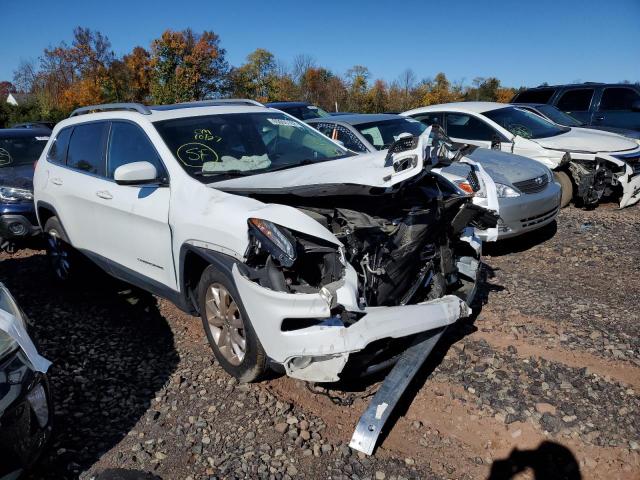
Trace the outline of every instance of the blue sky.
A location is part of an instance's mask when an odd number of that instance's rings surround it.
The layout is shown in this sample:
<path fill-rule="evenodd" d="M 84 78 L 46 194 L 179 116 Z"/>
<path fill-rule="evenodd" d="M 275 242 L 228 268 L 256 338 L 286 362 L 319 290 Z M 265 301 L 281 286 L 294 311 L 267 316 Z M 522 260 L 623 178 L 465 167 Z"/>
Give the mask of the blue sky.
<path fill-rule="evenodd" d="M 62 0 L 58 2 L 32 0 L 2 2 L 0 38 L 0 80 L 11 79 L 20 59 L 36 59 L 46 47 L 70 40 L 75 25 L 99 30 L 108 36 L 116 53 L 122 55 L 137 45 L 146 47 L 167 28 L 177 30 L 190 27 L 195 31 L 212 30 L 219 34 L 231 65 L 240 65 L 248 53 L 259 47 L 272 51 L 280 59 L 288 63 L 298 53 L 311 54 L 319 64 L 341 74 L 354 64 L 366 65 L 376 79 L 394 80 L 405 68 L 411 68 L 419 78 L 431 77 L 441 70 L 451 79 L 469 84 L 477 76 L 497 76 L 504 85 L 513 86 L 580 81 L 640 81 L 640 0 L 538 0 L 531 2 L 515 0 L 347 1 L 222 1 Z"/>

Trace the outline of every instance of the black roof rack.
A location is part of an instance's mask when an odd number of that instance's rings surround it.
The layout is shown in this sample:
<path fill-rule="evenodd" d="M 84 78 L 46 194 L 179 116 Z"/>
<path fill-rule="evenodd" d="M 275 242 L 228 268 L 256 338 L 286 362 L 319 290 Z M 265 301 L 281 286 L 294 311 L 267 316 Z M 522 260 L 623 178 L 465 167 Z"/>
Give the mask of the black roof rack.
<path fill-rule="evenodd" d="M 152 112 L 147 106 L 137 103 L 111 103 L 107 104 L 93 105 L 75 109 L 70 115 L 70 117 L 97 112 L 116 111 L 120 110 L 133 111 L 146 115 L 150 115 Z"/>

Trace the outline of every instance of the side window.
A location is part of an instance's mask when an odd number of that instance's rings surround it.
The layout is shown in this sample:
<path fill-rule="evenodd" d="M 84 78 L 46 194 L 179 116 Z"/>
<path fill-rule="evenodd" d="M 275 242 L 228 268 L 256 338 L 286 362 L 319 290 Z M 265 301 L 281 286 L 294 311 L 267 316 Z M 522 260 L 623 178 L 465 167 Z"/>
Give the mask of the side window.
<path fill-rule="evenodd" d="M 605 88 L 601 98 L 599 110 L 601 111 L 622 110 L 630 111 L 632 103 L 640 99 L 640 94 L 631 88 L 620 87 L 616 88 Z"/>
<path fill-rule="evenodd" d="M 472 140 L 487 141 L 492 141 L 497 132 L 491 127 L 481 120 L 470 115 L 455 113 L 446 113 L 446 132 L 449 137 Z"/>
<path fill-rule="evenodd" d="M 519 93 L 512 99 L 511 103 L 548 103 L 552 96 L 555 92 L 555 89 L 551 88 L 537 88 L 523 91 Z"/>
<path fill-rule="evenodd" d="M 330 137 L 343 142 L 344 146 L 350 150 L 357 152 L 366 152 L 368 151 L 364 144 L 347 128 L 341 125 L 335 125 L 335 137 Z"/>
<path fill-rule="evenodd" d="M 107 171 L 107 177 L 112 178 L 116 169 L 120 166 L 135 162 L 146 161 L 152 163 L 157 169 L 159 178 L 165 175 L 165 171 L 158 154 L 144 131 L 136 125 L 125 122 L 113 122 L 112 125 L 108 144 Z"/>
<path fill-rule="evenodd" d="M 313 124 L 309 124 L 325 135 L 331 138 L 332 138 L 332 133 L 334 129 L 335 125 L 336 124 L 330 123 L 311 123 Z"/>
<path fill-rule="evenodd" d="M 104 148 L 108 130 L 108 123 L 104 122 L 94 122 L 96 123 L 81 124 L 74 127 L 69 144 L 67 158 L 67 166 L 99 176 L 104 176 L 105 172 Z"/>
<path fill-rule="evenodd" d="M 428 112 L 414 115 L 411 117 L 419 121 L 428 126 L 432 125 L 437 124 L 442 126 L 442 121 L 443 113 Z"/>
<path fill-rule="evenodd" d="M 590 88 L 584 89 L 575 89 L 569 90 L 562 94 L 556 105 L 558 109 L 567 112 L 573 112 L 588 111 L 589 109 L 594 92 L 594 89 Z"/>
<path fill-rule="evenodd" d="M 72 127 L 62 129 L 54 140 L 47 154 L 47 160 L 53 163 L 62 165 L 66 164 L 67 151 L 72 130 Z"/>

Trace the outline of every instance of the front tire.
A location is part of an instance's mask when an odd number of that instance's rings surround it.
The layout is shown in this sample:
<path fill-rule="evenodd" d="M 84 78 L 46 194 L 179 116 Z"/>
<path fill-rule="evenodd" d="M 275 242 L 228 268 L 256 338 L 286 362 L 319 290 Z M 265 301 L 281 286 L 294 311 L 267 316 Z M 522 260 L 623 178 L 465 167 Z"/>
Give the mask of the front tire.
<path fill-rule="evenodd" d="M 568 173 L 564 171 L 554 171 L 554 177 L 557 183 L 559 183 L 561 187 L 561 195 L 560 208 L 564 208 L 568 206 L 571 201 L 573 197 L 574 189 L 573 184 L 570 177 Z"/>
<path fill-rule="evenodd" d="M 49 259 L 55 276 L 57 280 L 65 282 L 72 280 L 78 275 L 79 263 L 78 253 L 71 245 L 60 222 L 57 217 L 51 217 L 46 222 L 44 228 L 44 232 L 46 239 L 46 246 Z"/>
<path fill-rule="evenodd" d="M 216 358 L 225 371 L 236 378 L 241 382 L 251 382 L 256 380 L 266 371 L 267 356 L 255 332 L 235 286 L 216 270 L 213 266 L 208 266 L 203 273 L 198 286 L 198 298 L 201 317 L 204 329 L 211 347 Z"/>

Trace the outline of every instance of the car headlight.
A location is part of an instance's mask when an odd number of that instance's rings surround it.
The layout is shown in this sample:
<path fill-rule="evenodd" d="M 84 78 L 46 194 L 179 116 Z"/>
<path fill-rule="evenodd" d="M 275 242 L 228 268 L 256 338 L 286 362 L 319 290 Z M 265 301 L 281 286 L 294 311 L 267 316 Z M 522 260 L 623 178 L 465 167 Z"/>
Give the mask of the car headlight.
<path fill-rule="evenodd" d="M 0 330 L 0 359 L 4 358 L 8 354 L 17 348 L 17 342 L 10 336 L 5 332 Z"/>
<path fill-rule="evenodd" d="M 261 243 L 263 248 L 269 252 L 273 258 L 279 262 L 283 266 L 288 267 L 292 266 L 296 259 L 296 251 L 293 240 L 272 222 L 257 218 L 249 218 L 248 222 L 253 234 Z"/>
<path fill-rule="evenodd" d="M 31 190 L 11 187 L 4 186 L 0 186 L 0 201 L 8 203 L 16 203 L 20 202 L 33 201 L 33 194 Z"/>
<path fill-rule="evenodd" d="M 467 194 L 471 196 L 475 193 L 472 186 L 471 185 L 468 180 L 456 180 L 452 182 L 461 190 Z"/>
<path fill-rule="evenodd" d="M 498 183 L 495 183 L 498 198 L 505 198 L 516 197 L 520 196 L 520 193 L 510 186 Z"/>

